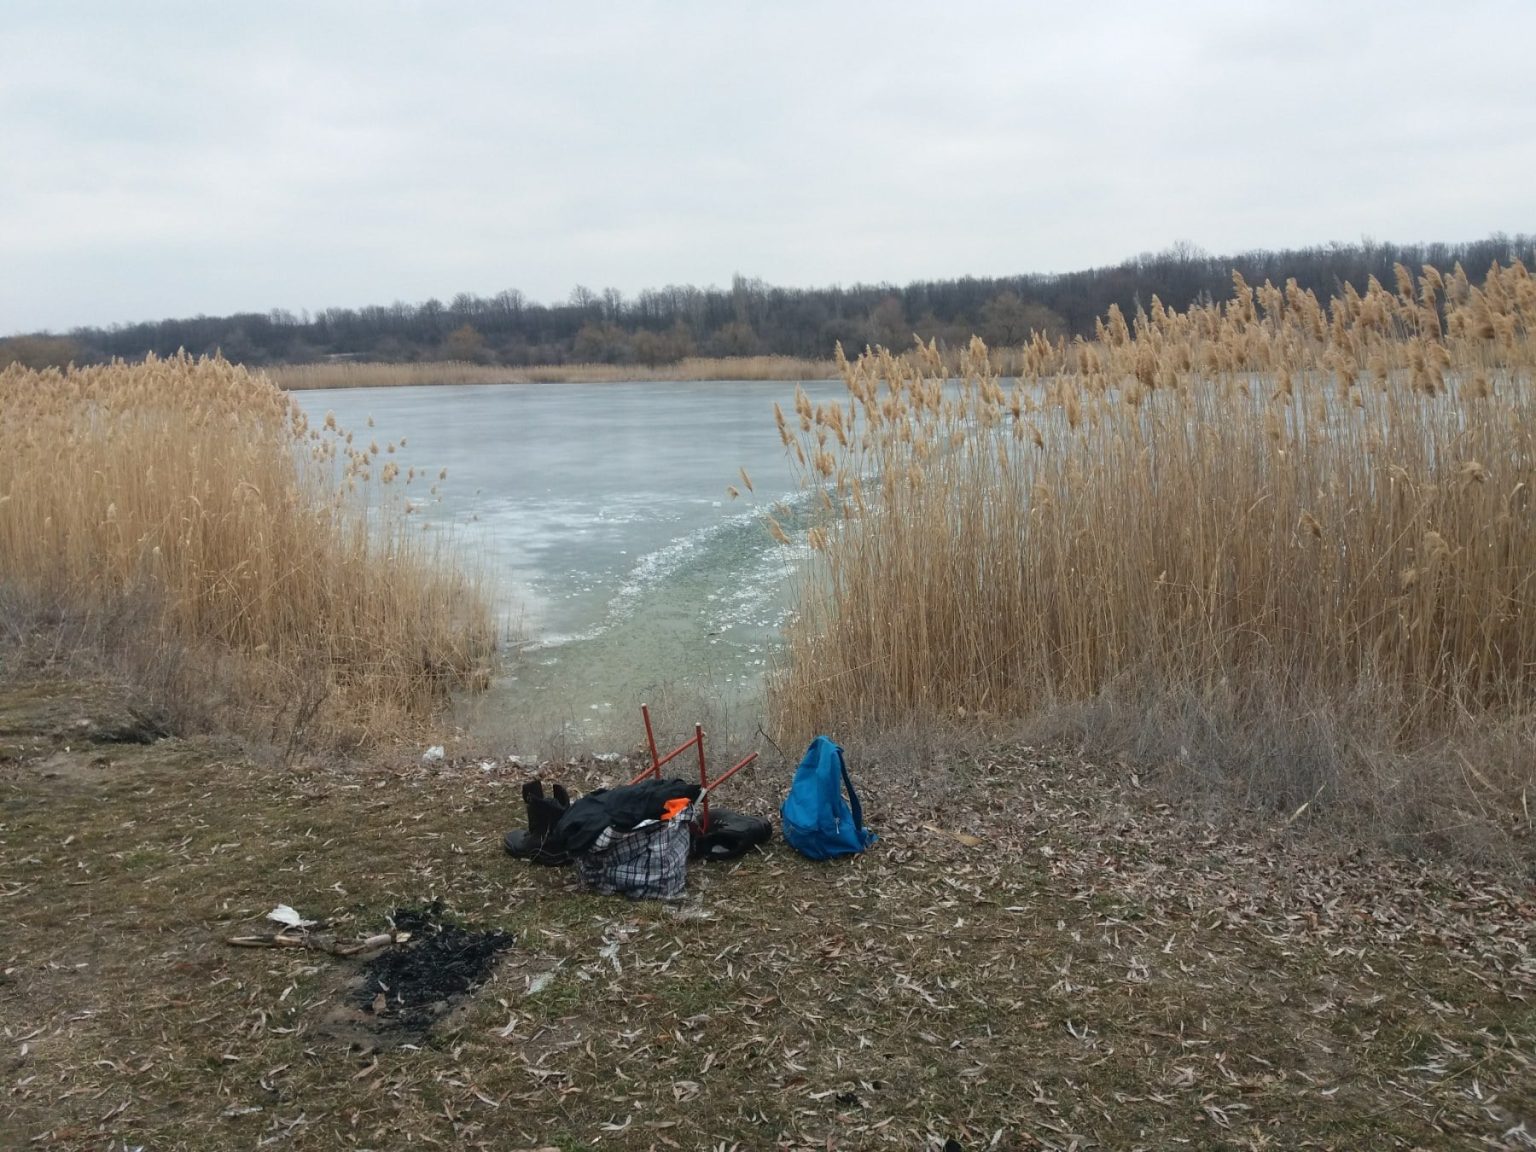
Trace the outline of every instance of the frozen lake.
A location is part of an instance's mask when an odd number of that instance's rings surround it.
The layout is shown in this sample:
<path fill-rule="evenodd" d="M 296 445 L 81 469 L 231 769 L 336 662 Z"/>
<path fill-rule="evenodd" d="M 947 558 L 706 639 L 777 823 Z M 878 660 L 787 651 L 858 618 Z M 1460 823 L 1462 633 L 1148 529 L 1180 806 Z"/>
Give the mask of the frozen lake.
<path fill-rule="evenodd" d="M 293 396 L 316 423 L 329 411 L 362 442 L 408 439 L 395 458 L 432 478 L 448 468 L 440 499 L 416 513 L 434 525 L 451 526 L 471 558 L 483 561 L 496 579 L 505 611 L 527 642 L 489 698 L 479 704 L 477 726 L 533 740 L 568 726 L 592 734 L 637 732 L 640 701 L 707 699 L 730 710 L 733 726 L 755 727 L 761 677 L 787 610 L 786 584 L 800 553 L 772 542 L 761 518 L 775 500 L 797 495 L 772 416 L 775 400 L 792 414 L 793 382 L 693 383 L 636 383 L 445 386 L 295 392 Z M 813 400 L 841 396 L 840 382 L 806 385 Z M 748 495 L 737 473 L 745 466 L 757 492 Z M 409 488 L 415 500 L 427 498 L 420 478 Z M 725 489 L 734 483 L 743 497 L 732 502 Z"/>

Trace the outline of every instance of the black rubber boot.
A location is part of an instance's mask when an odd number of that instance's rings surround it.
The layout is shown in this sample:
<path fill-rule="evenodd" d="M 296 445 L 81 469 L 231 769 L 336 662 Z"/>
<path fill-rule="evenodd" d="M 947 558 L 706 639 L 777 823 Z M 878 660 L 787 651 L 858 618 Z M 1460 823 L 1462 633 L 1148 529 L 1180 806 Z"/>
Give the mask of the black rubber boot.
<path fill-rule="evenodd" d="M 510 855 L 548 866 L 558 866 L 570 863 L 571 858 L 568 854 L 547 850 L 545 845 L 570 803 L 569 795 L 564 787 L 558 783 L 553 786 L 553 798 L 544 796 L 542 781 L 534 780 L 526 783 L 522 790 L 527 812 L 528 829 L 510 831 L 504 838 L 504 847 Z"/>

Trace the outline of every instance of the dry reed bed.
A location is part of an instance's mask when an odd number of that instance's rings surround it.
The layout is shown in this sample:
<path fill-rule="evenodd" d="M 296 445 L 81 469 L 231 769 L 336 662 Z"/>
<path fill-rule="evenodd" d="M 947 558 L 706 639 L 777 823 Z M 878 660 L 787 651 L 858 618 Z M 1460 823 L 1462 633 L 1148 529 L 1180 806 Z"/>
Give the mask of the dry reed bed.
<path fill-rule="evenodd" d="M 809 535 L 821 558 L 804 584 L 773 704 L 788 731 L 977 714 L 1011 716 L 1112 691 L 1184 692 L 1240 715 L 1261 706 L 1315 707 L 1372 722 L 1394 748 L 1493 718 L 1529 718 L 1536 695 L 1536 531 L 1530 503 L 1536 463 L 1536 401 L 1531 388 L 1536 281 L 1519 265 L 1492 269 L 1480 288 L 1461 272 L 1399 270 L 1394 291 L 1376 282 L 1323 304 L 1294 285 L 1252 289 L 1237 276 L 1232 299 L 1171 313 L 1156 300 L 1130 322 L 1112 309 L 1092 342 L 1032 342 L 1019 380 L 1000 379 L 982 343 L 973 342 L 956 383 L 931 344 L 897 358 L 882 349 L 841 365 L 848 401 L 814 406 L 803 393 L 778 428 L 807 486 L 820 489 L 824 514 Z M 1533 767 L 1511 764 L 1503 780 L 1470 766 L 1506 812 L 1526 805 Z"/>
<path fill-rule="evenodd" d="M 285 390 L 363 387 L 529 383 L 599 383 L 637 381 L 703 381 L 816 380 L 833 378 L 838 370 L 832 361 L 805 360 L 786 356 L 756 356 L 752 357 L 688 358 L 675 364 L 652 367 L 633 365 L 584 364 L 501 367 L 454 361 L 410 363 L 356 362 L 304 364 L 271 367 L 264 371 Z"/>
<path fill-rule="evenodd" d="M 0 583 L 66 616 L 108 615 L 133 602 L 146 622 L 132 643 L 166 652 L 201 651 L 236 655 L 244 704 L 292 709 L 299 697 L 346 728 L 384 730 L 425 715 L 454 687 L 483 677 L 496 639 L 487 598 L 407 516 L 409 500 L 380 500 L 371 521 L 363 502 L 368 487 L 417 481 L 394 461 L 395 444 L 362 446 L 331 420 L 318 429 L 268 380 L 224 361 L 184 357 L 43 373 L 12 367 L 0 374 Z"/>

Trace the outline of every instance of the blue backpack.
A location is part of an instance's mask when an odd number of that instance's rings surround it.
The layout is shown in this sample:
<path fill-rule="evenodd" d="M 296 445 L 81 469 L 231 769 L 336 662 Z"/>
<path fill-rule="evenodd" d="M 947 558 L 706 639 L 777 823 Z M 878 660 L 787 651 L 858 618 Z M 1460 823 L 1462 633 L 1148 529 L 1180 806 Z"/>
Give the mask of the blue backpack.
<path fill-rule="evenodd" d="M 819 860 L 862 852 L 878 838 L 863 825 L 860 802 L 846 768 L 841 747 L 824 736 L 817 736 L 797 769 L 789 791 L 781 808 L 783 839 L 806 857 Z"/>

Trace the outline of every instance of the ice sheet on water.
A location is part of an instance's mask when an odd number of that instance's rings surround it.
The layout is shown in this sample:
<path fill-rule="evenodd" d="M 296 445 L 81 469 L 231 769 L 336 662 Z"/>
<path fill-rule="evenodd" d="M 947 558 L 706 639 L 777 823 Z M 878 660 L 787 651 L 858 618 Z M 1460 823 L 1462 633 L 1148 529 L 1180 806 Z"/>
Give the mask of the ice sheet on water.
<path fill-rule="evenodd" d="M 643 556 L 632 566 L 627 577 L 619 586 L 610 602 L 610 620 L 623 618 L 633 612 L 638 602 L 650 589 L 672 577 L 685 565 L 713 542 L 728 533 L 739 530 L 758 519 L 760 514 L 754 510 L 726 516 L 719 521 L 696 529 Z"/>
<path fill-rule="evenodd" d="M 654 522 L 665 523 L 677 520 L 680 515 L 657 493 L 638 492 L 608 497 L 598 504 L 579 498 L 532 498 L 510 496 L 474 502 L 473 513 L 478 516 L 479 532 L 496 550 L 515 560 L 535 561 L 568 547 L 573 540 L 586 543 L 619 542 L 626 526 Z"/>

